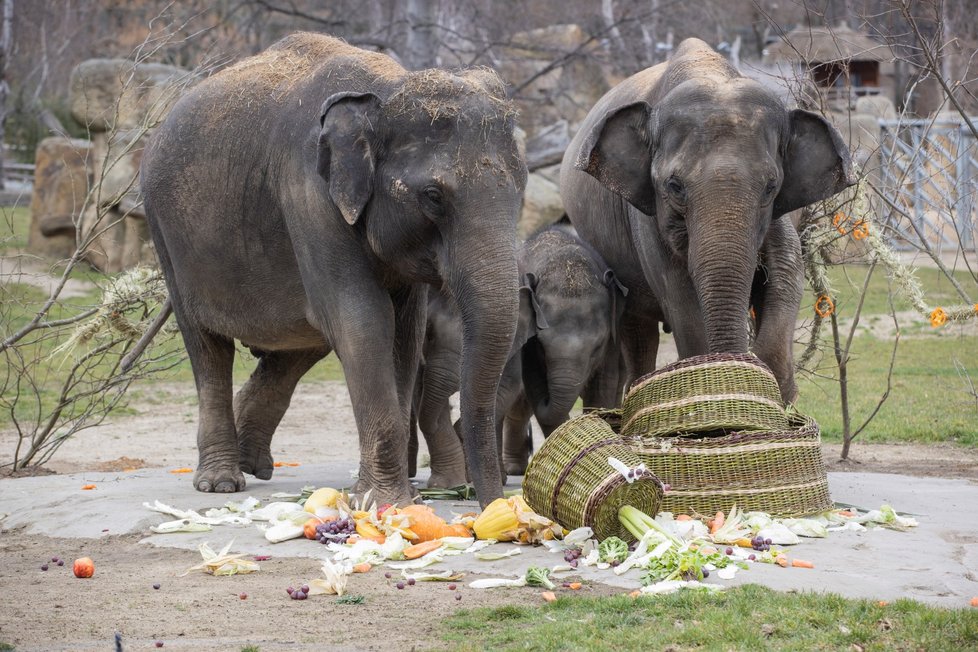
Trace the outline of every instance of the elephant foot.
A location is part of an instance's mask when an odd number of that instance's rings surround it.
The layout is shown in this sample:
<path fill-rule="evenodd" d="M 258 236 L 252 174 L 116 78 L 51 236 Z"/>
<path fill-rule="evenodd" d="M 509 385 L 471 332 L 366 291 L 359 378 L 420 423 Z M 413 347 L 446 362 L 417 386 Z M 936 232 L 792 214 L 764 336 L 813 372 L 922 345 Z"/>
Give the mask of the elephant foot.
<path fill-rule="evenodd" d="M 453 488 L 467 483 L 466 474 L 463 467 L 462 471 L 456 470 L 452 471 L 448 470 L 437 471 L 433 469 L 427 483 L 427 488 Z"/>
<path fill-rule="evenodd" d="M 527 467 L 528 462 L 525 460 L 506 460 L 503 464 L 504 472 L 510 475 L 524 475 Z"/>
<path fill-rule="evenodd" d="M 421 497 L 417 489 L 408 482 L 405 486 L 397 485 L 380 485 L 368 482 L 361 478 L 352 487 L 351 492 L 359 498 L 365 496 L 369 491 L 369 502 L 381 505 L 388 503 L 394 505 L 403 506 L 421 502 Z"/>
<path fill-rule="evenodd" d="M 237 466 L 222 464 L 209 465 L 201 464 L 196 471 L 194 478 L 194 486 L 199 492 L 216 493 L 232 493 L 245 490 L 246 484 L 245 478 Z"/>
<path fill-rule="evenodd" d="M 267 480 L 271 479 L 274 471 L 274 462 L 269 445 L 262 446 L 241 442 L 239 445 L 239 468 L 241 472 L 252 475 L 261 480 Z"/>

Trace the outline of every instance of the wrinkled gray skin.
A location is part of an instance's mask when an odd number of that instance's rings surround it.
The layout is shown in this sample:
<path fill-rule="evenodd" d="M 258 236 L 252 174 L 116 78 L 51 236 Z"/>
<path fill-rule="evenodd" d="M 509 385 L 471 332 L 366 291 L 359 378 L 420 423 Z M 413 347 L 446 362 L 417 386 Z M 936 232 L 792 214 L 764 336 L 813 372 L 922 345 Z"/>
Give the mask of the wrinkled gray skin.
<path fill-rule="evenodd" d="M 588 407 L 614 407 L 616 403 L 618 356 L 614 330 L 623 308 L 625 290 L 597 253 L 580 240 L 569 226 L 553 226 L 534 235 L 521 248 L 518 259 L 521 272 L 520 317 L 513 349 L 500 380 L 496 406 L 497 433 L 502 443 L 502 456 L 505 473 L 517 475 L 524 473 L 529 453 L 527 434 L 531 415 L 536 417 L 546 437 L 566 419 L 579 396 Z M 422 378 L 419 382 L 418 421 L 431 453 L 431 486 L 456 486 L 466 480 L 460 445 L 451 423 L 449 396 L 456 390 L 458 362 L 458 318 L 446 296 L 430 299 Z"/>
<path fill-rule="evenodd" d="M 425 324 L 427 284 L 443 287 L 460 305 L 463 328 L 461 392 L 467 459 L 482 503 L 502 495 L 493 420 L 497 380 L 509 353 L 517 319 L 518 279 L 514 230 L 527 170 L 513 138 L 513 121 L 498 78 L 490 71 L 408 73 L 390 59 L 321 35 L 299 34 L 287 37 L 266 51 L 204 81 L 175 105 L 142 159 L 142 184 L 148 221 L 194 372 L 199 398 L 199 465 L 193 482 L 199 491 L 233 492 L 245 488 L 244 472 L 267 480 L 274 470 L 269 443 L 301 375 L 331 350 L 335 350 L 344 368 L 359 432 L 360 464 L 357 491 L 372 490 L 374 500 L 404 504 L 416 498 L 407 476 L 409 411 Z M 259 366 L 232 402 L 231 369 L 235 338 L 259 354 Z"/>
<path fill-rule="evenodd" d="M 670 61 L 628 77 L 596 103 L 566 152 L 561 169 L 561 193 L 565 209 L 581 236 L 595 247 L 630 290 L 622 326 L 623 384 L 655 368 L 659 321 L 671 325 L 680 357 L 716 352 L 745 352 L 749 348 L 773 369 L 786 402 L 796 397 L 791 344 L 804 281 L 799 239 L 785 213 L 833 195 L 855 183 L 848 151 L 836 130 L 818 115 L 799 110 L 789 111 L 775 95 L 754 81 L 743 77 L 698 38 L 683 41 Z M 756 310 L 755 340 L 749 343 L 747 315 L 751 306 Z"/>

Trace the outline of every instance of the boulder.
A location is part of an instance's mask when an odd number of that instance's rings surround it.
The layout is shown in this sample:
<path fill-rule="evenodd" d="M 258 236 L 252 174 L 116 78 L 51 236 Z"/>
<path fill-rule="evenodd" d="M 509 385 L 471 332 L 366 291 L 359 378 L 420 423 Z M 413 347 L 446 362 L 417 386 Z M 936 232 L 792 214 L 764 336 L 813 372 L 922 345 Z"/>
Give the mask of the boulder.
<path fill-rule="evenodd" d="M 93 148 L 90 141 L 60 137 L 50 137 L 41 141 L 36 151 L 34 188 L 31 203 L 31 220 L 27 249 L 31 253 L 56 259 L 66 259 L 74 253 L 76 247 L 75 230 L 87 196 L 93 169 Z"/>
<path fill-rule="evenodd" d="M 518 235 L 524 239 L 539 229 L 556 221 L 562 216 L 564 212 L 559 193 L 558 185 L 541 174 L 531 172 L 528 176 L 521 215 L 518 225 Z"/>
<path fill-rule="evenodd" d="M 130 129 L 145 124 L 151 126 L 161 119 L 175 100 L 180 96 L 181 88 L 191 82 L 191 75 L 186 71 L 169 65 L 154 63 L 137 63 L 124 59 L 92 59 L 83 62 L 73 69 L 70 78 L 69 98 L 71 111 L 74 118 L 94 132 L 102 132 L 117 129 Z"/>
<path fill-rule="evenodd" d="M 855 109 L 856 114 L 862 114 L 885 120 L 897 120 L 897 113 L 894 104 L 889 98 L 883 95 L 861 96 L 856 100 Z"/>

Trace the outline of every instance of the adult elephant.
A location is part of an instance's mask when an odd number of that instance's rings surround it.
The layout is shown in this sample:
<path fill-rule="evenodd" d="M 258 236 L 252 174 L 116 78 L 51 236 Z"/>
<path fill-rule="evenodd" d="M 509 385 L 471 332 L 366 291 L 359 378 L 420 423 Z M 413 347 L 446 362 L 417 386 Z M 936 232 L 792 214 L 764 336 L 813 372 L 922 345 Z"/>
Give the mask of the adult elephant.
<path fill-rule="evenodd" d="M 776 374 L 784 401 L 793 401 L 797 392 L 793 369 L 792 338 L 804 281 L 799 239 L 785 213 L 833 195 L 855 183 L 849 153 L 838 132 L 820 116 L 801 110 L 787 110 L 780 99 L 760 84 L 742 76 L 702 40 L 684 39 L 670 61 L 641 71 L 614 87 L 592 108 L 564 156 L 561 171 L 561 193 L 565 209 L 583 238 L 593 244 L 630 290 L 623 319 L 622 348 L 628 380 L 655 368 L 659 321 L 673 328 L 680 358 L 712 352 L 746 352 L 750 347 Z M 749 308 L 755 309 L 755 340 L 749 342 Z"/>
<path fill-rule="evenodd" d="M 266 480 L 273 472 L 270 441 L 300 376 L 332 349 L 343 365 L 359 432 L 360 464 L 357 491 L 371 490 L 376 502 L 406 503 L 416 497 L 406 474 L 410 403 L 424 328 L 428 283 L 445 287 L 461 308 L 463 326 L 462 407 L 467 459 L 480 500 L 484 503 L 502 495 L 493 424 L 496 386 L 514 335 L 518 302 L 515 227 L 527 171 L 514 139 L 514 113 L 497 76 L 487 70 L 407 72 L 389 57 L 361 50 L 320 34 L 296 34 L 204 81 L 175 105 L 144 155 L 141 172 L 147 219 L 192 365 L 199 397 L 199 464 L 193 481 L 199 491 L 233 492 L 246 487 L 242 471 Z M 231 403 L 234 339 L 257 351 L 259 366 Z"/>

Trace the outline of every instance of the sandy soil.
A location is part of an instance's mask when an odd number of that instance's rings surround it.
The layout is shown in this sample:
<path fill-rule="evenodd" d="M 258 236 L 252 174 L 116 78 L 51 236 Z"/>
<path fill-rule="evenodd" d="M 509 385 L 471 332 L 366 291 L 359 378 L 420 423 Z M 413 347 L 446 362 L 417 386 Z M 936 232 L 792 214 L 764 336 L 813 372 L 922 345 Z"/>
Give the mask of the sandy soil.
<path fill-rule="evenodd" d="M 140 545 L 138 536 L 108 536 L 95 541 L 28 536 L 17 530 L 3 532 L 0 542 L 0 643 L 13 644 L 17 650 L 109 650 L 115 632 L 122 632 L 126 650 L 155 649 L 154 641 L 164 641 L 165 649 L 238 651 L 251 643 L 261 650 L 338 649 L 373 649 L 389 651 L 452 647 L 436 637 L 440 621 L 459 608 L 487 605 L 540 603 L 539 591 L 528 589 L 477 592 L 460 585 L 461 601 L 443 583 L 425 583 L 399 591 L 380 569 L 352 578 L 350 592 L 366 597 L 362 605 L 337 605 L 333 596 L 300 601 L 289 600 L 284 588 L 320 575 L 316 560 L 275 558 L 263 563 L 262 573 L 232 578 L 216 578 L 195 573 L 179 578 L 179 574 L 199 561 L 197 553 Z M 196 405 L 192 386 L 162 384 L 132 403 L 137 415 L 116 417 L 66 443 L 47 467 L 47 472 L 195 466 Z M 272 444 L 276 460 L 310 463 L 357 459 L 356 429 L 344 383 L 303 383 Z M 978 453 L 950 447 L 856 444 L 853 463 L 837 463 L 839 446 L 825 446 L 826 460 L 831 471 L 857 470 L 978 479 Z M 71 560 L 82 555 L 98 560 L 95 579 L 77 580 L 70 572 Z M 609 594 L 617 589 L 598 585 L 585 587 L 581 594 Z M 12 433 L 0 433 L 0 450 L 12 451 Z M 49 562 L 55 556 L 68 560 L 63 568 Z M 50 570 L 39 570 L 46 561 Z"/>

